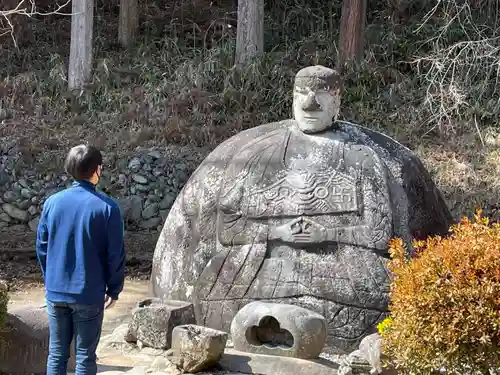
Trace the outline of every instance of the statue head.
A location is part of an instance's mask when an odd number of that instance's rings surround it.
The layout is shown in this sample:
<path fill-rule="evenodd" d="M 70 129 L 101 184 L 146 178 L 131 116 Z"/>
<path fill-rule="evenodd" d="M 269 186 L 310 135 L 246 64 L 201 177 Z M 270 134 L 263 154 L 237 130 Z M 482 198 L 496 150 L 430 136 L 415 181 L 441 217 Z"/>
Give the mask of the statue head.
<path fill-rule="evenodd" d="M 304 68 L 297 73 L 294 84 L 293 105 L 293 113 L 300 129 L 305 133 L 313 133 L 320 132 L 327 129 L 332 126 L 333 120 L 338 116 L 340 104 L 340 97 L 341 81 L 339 73 L 335 70 L 319 65 Z"/>

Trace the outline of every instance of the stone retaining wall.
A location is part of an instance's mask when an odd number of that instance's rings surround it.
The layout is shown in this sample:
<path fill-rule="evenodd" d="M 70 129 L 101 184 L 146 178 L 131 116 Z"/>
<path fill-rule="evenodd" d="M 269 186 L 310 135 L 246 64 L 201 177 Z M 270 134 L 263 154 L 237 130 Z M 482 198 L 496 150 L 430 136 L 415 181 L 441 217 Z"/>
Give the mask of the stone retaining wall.
<path fill-rule="evenodd" d="M 191 147 L 171 146 L 165 149 L 136 149 L 131 156 L 117 158 L 114 154 L 105 155 L 104 171 L 99 188 L 117 201 L 122 209 L 127 230 L 160 230 L 176 197 L 191 174 L 208 154 L 209 150 Z M 36 231 L 43 204 L 47 197 L 71 185 L 72 181 L 62 169 L 59 174 L 36 171 L 36 165 L 33 169 L 25 168 L 20 172 L 15 172 L 20 168 L 15 168 L 17 155 L 0 155 L 0 231 L 16 226 L 23 226 L 32 231 Z"/>

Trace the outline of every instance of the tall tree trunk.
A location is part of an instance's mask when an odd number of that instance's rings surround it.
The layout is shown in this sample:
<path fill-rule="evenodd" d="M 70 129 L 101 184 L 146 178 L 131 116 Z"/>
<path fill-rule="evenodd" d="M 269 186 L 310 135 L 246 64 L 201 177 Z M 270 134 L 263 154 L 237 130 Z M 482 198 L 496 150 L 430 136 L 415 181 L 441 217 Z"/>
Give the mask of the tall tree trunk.
<path fill-rule="evenodd" d="M 93 49 L 93 30 L 94 8 L 94 0 L 72 0 L 71 36 L 69 65 L 68 72 L 68 84 L 70 90 L 80 89 L 90 81 L 92 71 Z"/>
<path fill-rule="evenodd" d="M 139 24 L 138 9 L 138 0 L 121 0 L 120 5 L 119 24 L 119 28 L 118 32 L 120 44 L 124 47 L 129 47 L 135 40 L 137 36 Z"/>
<path fill-rule="evenodd" d="M 360 62 L 363 57 L 364 49 L 364 34 L 366 19 L 366 0 L 344 0 L 342 9 L 340 31 L 339 52 L 337 69 L 342 70 L 345 66 L 355 62 Z"/>
<path fill-rule="evenodd" d="M 238 7 L 237 36 L 235 63 L 238 64 L 245 64 L 250 60 L 263 52 L 264 48 L 264 0 L 238 0 Z"/>

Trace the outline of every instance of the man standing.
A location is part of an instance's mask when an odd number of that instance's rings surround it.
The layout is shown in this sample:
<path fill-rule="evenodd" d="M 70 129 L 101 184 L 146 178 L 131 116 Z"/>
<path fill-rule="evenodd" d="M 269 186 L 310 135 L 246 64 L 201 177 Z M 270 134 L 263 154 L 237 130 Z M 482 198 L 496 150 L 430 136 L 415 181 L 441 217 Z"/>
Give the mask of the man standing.
<path fill-rule="evenodd" d="M 95 190 L 102 172 L 102 156 L 99 150 L 90 146 L 80 145 L 71 149 L 65 161 L 65 171 L 75 179 L 71 187 L 49 197 L 44 205 L 38 228 L 36 250 L 45 283 L 50 332 L 49 353 L 47 365 L 47 375 L 57 375 L 66 374 L 71 342 L 75 338 L 76 375 L 92 375 L 97 374 L 96 349 L 100 339 L 104 309 L 112 307 L 118 299 L 124 284 L 124 267 L 125 261 L 123 221 L 119 207 L 111 198 Z"/>

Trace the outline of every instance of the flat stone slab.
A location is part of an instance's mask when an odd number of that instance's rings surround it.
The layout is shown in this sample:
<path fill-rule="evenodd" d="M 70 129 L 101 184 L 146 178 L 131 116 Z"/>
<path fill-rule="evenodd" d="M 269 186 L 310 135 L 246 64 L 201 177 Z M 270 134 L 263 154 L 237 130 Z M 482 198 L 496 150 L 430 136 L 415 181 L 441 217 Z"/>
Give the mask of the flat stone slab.
<path fill-rule="evenodd" d="M 338 375 L 338 369 L 339 365 L 324 359 L 306 360 L 297 358 L 283 357 L 241 352 L 235 350 L 227 349 L 219 362 L 219 366 L 224 370 L 248 374 L 277 375 Z"/>
<path fill-rule="evenodd" d="M 281 304 L 256 301 L 248 304 L 239 311 L 234 318 L 231 325 L 231 332 L 234 348 L 239 351 L 260 354 L 310 359 L 318 358 L 325 345 L 327 334 L 327 322 L 323 316 L 315 312 L 301 307 L 288 304 Z"/>

